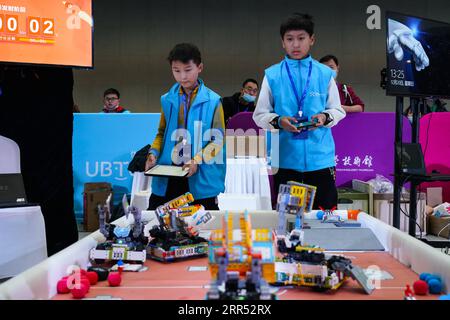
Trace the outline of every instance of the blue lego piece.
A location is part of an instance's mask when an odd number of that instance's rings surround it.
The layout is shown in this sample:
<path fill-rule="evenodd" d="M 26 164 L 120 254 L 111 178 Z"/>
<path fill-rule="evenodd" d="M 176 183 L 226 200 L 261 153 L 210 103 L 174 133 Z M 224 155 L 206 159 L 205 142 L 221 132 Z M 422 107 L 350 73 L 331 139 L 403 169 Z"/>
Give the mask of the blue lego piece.
<path fill-rule="evenodd" d="M 316 215 L 316 216 L 318 220 L 322 220 L 325 213 L 322 211 L 318 211 Z"/>

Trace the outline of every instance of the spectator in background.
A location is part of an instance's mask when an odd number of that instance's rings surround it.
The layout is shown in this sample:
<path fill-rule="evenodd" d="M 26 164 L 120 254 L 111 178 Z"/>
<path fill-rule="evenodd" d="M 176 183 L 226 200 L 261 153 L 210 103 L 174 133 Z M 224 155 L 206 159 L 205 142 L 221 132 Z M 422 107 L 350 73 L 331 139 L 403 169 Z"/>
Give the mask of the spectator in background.
<path fill-rule="evenodd" d="M 438 112 L 447 112 L 446 105 L 446 104 L 443 100 L 436 98 L 427 98 L 425 99 L 420 99 L 418 103 L 419 118 L 429 113 Z M 413 114 L 412 107 L 410 106 L 403 112 L 404 116 L 408 117 L 409 120 L 412 124 L 413 120 Z"/>
<path fill-rule="evenodd" d="M 338 88 L 340 96 L 342 106 L 346 113 L 350 113 L 363 112 L 364 110 L 364 103 L 356 94 L 352 88 L 348 85 L 342 84 L 336 81 Z M 326 65 L 335 71 L 335 78 L 337 78 L 339 71 L 339 64 L 338 60 L 335 56 L 331 55 L 327 55 L 320 59 L 320 63 L 322 63 Z"/>
<path fill-rule="evenodd" d="M 243 82 L 241 90 L 232 96 L 223 98 L 223 104 L 225 119 L 226 124 L 229 119 L 238 113 L 243 112 L 253 112 L 255 109 L 255 104 L 256 98 L 258 94 L 259 88 L 258 82 L 253 79 L 248 79 Z"/>
<path fill-rule="evenodd" d="M 127 110 L 122 106 L 120 106 L 120 95 L 119 91 L 113 88 L 112 88 L 105 90 L 103 97 L 104 97 L 103 102 L 104 103 L 102 113 L 131 113 Z"/>
<path fill-rule="evenodd" d="M 443 100 L 436 98 L 427 98 L 425 102 L 427 106 L 427 109 L 428 113 L 435 112 L 445 112 L 449 111 L 445 108 L 446 104 Z"/>

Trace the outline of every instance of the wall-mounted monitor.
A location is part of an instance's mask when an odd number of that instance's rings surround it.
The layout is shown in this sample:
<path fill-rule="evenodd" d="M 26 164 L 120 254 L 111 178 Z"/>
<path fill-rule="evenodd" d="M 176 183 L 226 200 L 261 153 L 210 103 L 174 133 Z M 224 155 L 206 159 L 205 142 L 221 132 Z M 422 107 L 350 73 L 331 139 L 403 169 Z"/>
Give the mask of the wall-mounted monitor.
<path fill-rule="evenodd" d="M 450 97 L 450 24 L 398 13 L 387 12 L 387 94 L 397 96 L 426 97 L 439 97 L 446 98 Z"/>
<path fill-rule="evenodd" d="M 92 0 L 72 0 L 68 1 L 58 0 L 0 0 L 0 63 L 11 63 L 68 66 L 87 68 L 93 67 L 93 31 Z"/>

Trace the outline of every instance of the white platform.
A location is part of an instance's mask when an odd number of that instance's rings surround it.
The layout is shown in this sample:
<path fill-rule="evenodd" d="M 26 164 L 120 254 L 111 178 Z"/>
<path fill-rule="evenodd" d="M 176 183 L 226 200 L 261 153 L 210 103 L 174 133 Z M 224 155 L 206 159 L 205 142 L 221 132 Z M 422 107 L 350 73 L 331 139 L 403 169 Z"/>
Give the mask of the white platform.
<path fill-rule="evenodd" d="M 6 278 L 14 276 L 39 263 L 47 259 L 47 253 L 45 227 L 43 215 L 39 206 L 32 207 L 10 208 L 0 209 L 0 246 L 1 250 L 0 259 L 0 278 Z"/>

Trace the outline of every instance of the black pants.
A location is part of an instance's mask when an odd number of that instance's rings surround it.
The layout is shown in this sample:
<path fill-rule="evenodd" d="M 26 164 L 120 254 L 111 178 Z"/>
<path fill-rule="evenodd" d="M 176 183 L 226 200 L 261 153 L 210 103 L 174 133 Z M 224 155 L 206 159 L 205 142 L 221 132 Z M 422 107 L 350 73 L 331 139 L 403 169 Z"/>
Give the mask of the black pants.
<path fill-rule="evenodd" d="M 152 193 L 149 200 L 149 205 L 148 210 L 155 210 L 157 207 L 166 203 L 169 201 L 174 199 L 189 191 L 188 178 L 169 178 L 166 194 L 164 197 L 159 196 Z M 189 205 L 200 204 L 207 210 L 219 210 L 217 202 L 217 197 L 213 197 L 197 200 L 193 200 L 195 201 Z"/>
<path fill-rule="evenodd" d="M 293 181 L 310 185 L 317 187 L 313 208 L 318 210 L 320 206 L 324 209 L 332 209 L 333 207 L 337 207 L 338 195 L 335 180 L 335 167 L 309 172 L 300 172 L 288 169 L 278 169 L 278 173 L 274 175 L 275 188 L 275 192 L 278 192 L 280 184 L 285 184 L 289 181 Z"/>

